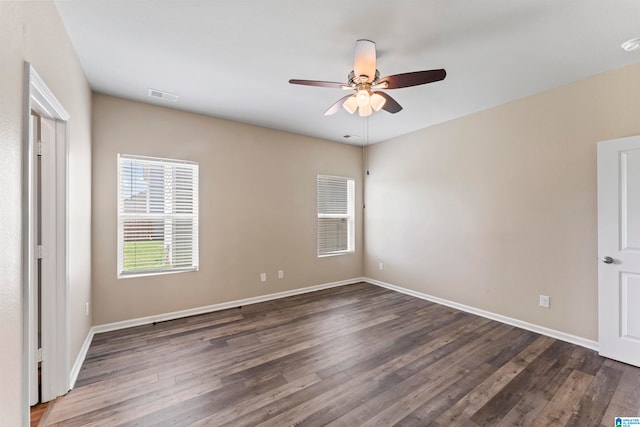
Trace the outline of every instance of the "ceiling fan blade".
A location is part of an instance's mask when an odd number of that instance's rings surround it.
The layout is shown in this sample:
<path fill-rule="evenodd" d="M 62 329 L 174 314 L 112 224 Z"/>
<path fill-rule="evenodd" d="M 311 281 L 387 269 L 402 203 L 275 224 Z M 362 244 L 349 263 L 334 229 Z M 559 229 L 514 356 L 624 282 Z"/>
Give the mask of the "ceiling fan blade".
<path fill-rule="evenodd" d="M 402 106 L 395 101 L 392 97 L 385 93 L 380 91 L 373 92 L 376 93 L 384 97 L 386 101 L 382 107 L 384 110 L 394 114 L 402 110 L 403 108 Z"/>
<path fill-rule="evenodd" d="M 352 97 L 354 95 L 347 95 L 339 100 L 330 107 L 324 114 L 325 116 L 332 115 L 339 111 L 340 109 L 348 98 Z"/>
<path fill-rule="evenodd" d="M 341 88 L 345 85 L 344 83 L 336 82 L 325 81 L 307 80 L 292 79 L 288 81 L 290 84 L 294 84 L 312 86 L 322 87 L 337 88 Z"/>
<path fill-rule="evenodd" d="M 446 77 L 446 71 L 443 69 L 438 69 L 434 70 L 421 71 L 398 74 L 385 77 L 379 80 L 381 82 L 386 81 L 388 84 L 387 89 L 392 89 L 408 87 L 420 85 L 442 80 Z"/>
<path fill-rule="evenodd" d="M 354 73 L 356 77 L 364 75 L 368 77 L 368 82 L 371 82 L 375 78 L 376 66 L 376 52 L 375 43 L 369 40 L 361 39 L 356 41 L 356 45 L 354 59 Z"/>

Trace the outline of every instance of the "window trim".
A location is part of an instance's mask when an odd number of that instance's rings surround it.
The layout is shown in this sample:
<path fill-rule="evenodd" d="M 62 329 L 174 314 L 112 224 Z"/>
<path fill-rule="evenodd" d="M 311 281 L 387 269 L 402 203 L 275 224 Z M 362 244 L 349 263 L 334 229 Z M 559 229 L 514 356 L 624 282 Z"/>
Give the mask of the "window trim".
<path fill-rule="evenodd" d="M 356 253 L 355 252 L 356 241 L 355 236 L 355 223 L 356 219 L 355 208 L 356 197 L 355 186 L 355 179 L 347 177 L 323 174 L 318 174 L 316 178 L 316 247 L 317 257 L 322 258 Z M 320 187 L 320 178 L 325 178 L 338 179 L 346 181 L 348 188 L 348 192 L 351 192 L 352 196 L 351 200 L 347 200 L 347 203 L 352 202 L 348 209 L 352 213 L 342 214 L 321 214 L 319 211 Z M 348 248 L 344 250 L 335 251 L 324 253 L 320 253 L 320 232 L 319 219 L 346 219 L 351 225 L 347 230 L 348 234 L 347 239 L 347 244 Z"/>
<path fill-rule="evenodd" d="M 117 181 L 116 185 L 117 209 L 116 215 L 117 227 L 117 258 L 116 262 L 117 278 L 122 279 L 180 273 L 188 272 L 199 271 L 199 166 L 198 162 L 185 160 L 117 153 Z M 194 199 L 193 204 L 195 213 L 184 216 L 193 218 L 193 242 L 191 247 L 192 257 L 192 261 L 191 266 L 185 267 L 179 267 L 130 271 L 124 271 L 124 229 L 123 225 L 124 221 L 122 214 L 121 179 L 121 160 L 126 160 L 154 162 L 164 165 L 174 166 L 185 165 L 193 168 L 195 183 L 191 189 L 194 195 Z M 178 214 L 168 214 L 176 218 Z"/>

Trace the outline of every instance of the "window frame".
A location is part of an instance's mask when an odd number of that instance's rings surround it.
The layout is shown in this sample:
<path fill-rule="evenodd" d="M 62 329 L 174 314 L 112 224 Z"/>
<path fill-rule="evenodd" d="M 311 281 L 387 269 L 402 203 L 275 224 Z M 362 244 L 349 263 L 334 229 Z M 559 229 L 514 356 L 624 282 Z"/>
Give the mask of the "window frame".
<path fill-rule="evenodd" d="M 121 279 L 188 272 L 199 271 L 199 163 L 192 161 L 117 153 L 117 212 L 116 216 L 117 222 L 117 278 Z M 122 181 L 123 162 L 127 161 L 137 161 L 147 165 L 156 165 L 173 168 L 179 167 L 187 167 L 191 169 L 192 177 L 192 184 L 190 188 L 192 196 L 190 203 L 192 213 L 123 213 L 123 196 Z M 135 270 L 125 270 L 124 264 L 125 220 L 139 220 L 136 218 L 158 220 L 191 219 L 191 262 L 189 266 L 175 266 L 164 268 L 154 268 Z M 177 203 L 173 200 L 168 202 L 165 191 L 162 199 L 164 203 Z M 163 185 L 167 184 L 165 176 L 163 174 Z M 170 182 L 175 185 L 175 178 Z"/>
<path fill-rule="evenodd" d="M 355 253 L 355 203 L 356 199 L 355 188 L 355 179 L 347 177 L 323 174 L 318 174 L 316 180 L 316 199 L 317 203 L 316 208 L 316 234 L 317 242 L 316 249 L 318 258 L 337 256 Z M 345 181 L 347 185 L 347 198 L 346 202 L 348 205 L 346 214 L 324 213 L 320 213 L 320 196 L 321 188 L 320 184 L 322 178 Z M 320 225 L 320 219 L 343 219 L 347 221 L 347 248 L 343 250 L 321 251 L 321 243 L 323 239 L 322 232 Z"/>

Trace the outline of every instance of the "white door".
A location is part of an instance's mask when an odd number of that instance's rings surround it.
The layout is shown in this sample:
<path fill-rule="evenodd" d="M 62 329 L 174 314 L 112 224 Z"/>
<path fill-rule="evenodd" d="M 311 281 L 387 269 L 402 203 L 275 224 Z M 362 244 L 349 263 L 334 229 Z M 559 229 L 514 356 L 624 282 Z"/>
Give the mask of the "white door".
<path fill-rule="evenodd" d="M 640 136 L 598 142 L 598 247 L 599 307 L 598 311 L 599 323 L 599 351 L 601 355 L 640 367 Z"/>
<path fill-rule="evenodd" d="M 57 241 L 56 176 L 56 125 L 55 121 L 32 114 L 30 122 L 32 135 L 34 178 L 31 193 L 33 210 L 30 220 L 31 238 L 29 252 L 33 262 L 29 274 L 29 396 L 31 406 L 54 399 L 61 393 L 56 393 L 51 371 L 53 367 L 50 362 L 53 358 L 55 334 L 52 325 L 42 320 L 55 318 L 56 284 L 57 271 L 56 258 Z"/>
<path fill-rule="evenodd" d="M 56 319 L 56 309 L 57 291 L 56 287 L 57 271 L 57 220 L 56 197 L 56 123 L 52 120 L 41 117 L 40 122 L 41 151 L 40 160 L 40 212 L 38 216 L 40 225 L 40 245 L 41 249 L 39 266 L 41 335 L 41 374 L 40 395 L 42 403 L 51 400 L 61 394 L 56 388 L 55 380 L 56 338 L 56 328 L 51 323 L 51 319 Z"/>
<path fill-rule="evenodd" d="M 29 256 L 33 261 L 30 269 L 28 282 L 29 286 L 29 391 L 30 406 L 39 403 L 39 380 L 38 369 L 39 365 L 40 333 L 39 287 L 38 285 L 39 265 L 37 249 L 39 243 L 38 239 L 39 213 L 39 209 L 36 209 L 31 218 L 29 226 L 30 230 L 31 241 L 27 243 L 29 246 Z M 29 197 L 33 199 L 31 202 L 34 206 L 38 206 L 39 193 L 40 171 L 37 152 L 34 149 L 31 153 L 32 158 L 31 160 L 35 168 L 34 172 L 36 184 L 31 190 Z M 39 116 L 30 115 L 31 147 L 38 147 L 40 125 Z"/>

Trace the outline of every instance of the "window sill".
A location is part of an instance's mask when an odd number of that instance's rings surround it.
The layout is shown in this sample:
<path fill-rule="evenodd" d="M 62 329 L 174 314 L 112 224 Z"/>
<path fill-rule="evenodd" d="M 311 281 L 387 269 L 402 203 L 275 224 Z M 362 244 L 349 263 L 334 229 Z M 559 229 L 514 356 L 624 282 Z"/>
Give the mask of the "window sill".
<path fill-rule="evenodd" d="M 117 275 L 117 279 L 126 279 L 142 277 L 163 275 L 181 273 L 191 272 L 195 272 L 199 271 L 199 267 L 189 267 L 191 268 L 177 269 L 159 270 L 139 272 L 119 272 Z"/>
<path fill-rule="evenodd" d="M 320 258 L 332 257 L 337 256 L 353 254 L 355 253 L 355 250 L 351 250 L 349 251 L 345 251 L 337 252 L 326 254 L 318 254 L 317 257 Z"/>

